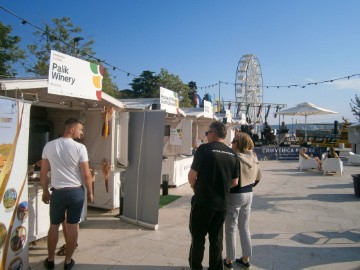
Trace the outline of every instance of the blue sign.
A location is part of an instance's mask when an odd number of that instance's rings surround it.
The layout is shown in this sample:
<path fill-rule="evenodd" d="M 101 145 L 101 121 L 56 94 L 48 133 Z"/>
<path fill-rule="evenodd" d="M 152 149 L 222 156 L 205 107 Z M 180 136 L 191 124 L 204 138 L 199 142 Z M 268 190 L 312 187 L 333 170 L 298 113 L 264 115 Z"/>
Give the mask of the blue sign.
<path fill-rule="evenodd" d="M 259 160 L 298 160 L 299 158 L 300 147 L 281 147 L 269 146 L 265 146 L 263 147 L 256 147 L 254 148 L 254 152 L 256 153 Z M 327 151 L 327 147 L 307 147 L 307 154 L 321 158 L 321 154 Z"/>

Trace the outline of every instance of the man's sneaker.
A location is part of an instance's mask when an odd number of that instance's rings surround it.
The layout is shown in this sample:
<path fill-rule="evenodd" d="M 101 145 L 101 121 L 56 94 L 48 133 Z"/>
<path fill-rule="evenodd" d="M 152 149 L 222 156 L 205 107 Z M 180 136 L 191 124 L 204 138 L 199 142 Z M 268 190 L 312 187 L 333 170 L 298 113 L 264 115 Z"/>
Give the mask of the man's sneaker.
<path fill-rule="evenodd" d="M 224 268 L 226 270 L 233 270 L 233 267 L 232 263 L 228 263 L 227 264 L 226 259 L 223 260 Z"/>
<path fill-rule="evenodd" d="M 64 262 L 64 270 L 71 270 L 75 264 L 75 262 L 72 258 L 69 264 L 68 262 L 68 264 Z"/>
<path fill-rule="evenodd" d="M 250 269 L 251 267 L 249 262 L 243 262 L 242 258 L 238 258 L 240 259 L 236 259 L 236 263 L 243 269 Z"/>
<path fill-rule="evenodd" d="M 44 265 L 46 269 L 53 269 L 55 268 L 54 261 L 48 261 L 48 258 L 46 258 L 44 262 Z"/>

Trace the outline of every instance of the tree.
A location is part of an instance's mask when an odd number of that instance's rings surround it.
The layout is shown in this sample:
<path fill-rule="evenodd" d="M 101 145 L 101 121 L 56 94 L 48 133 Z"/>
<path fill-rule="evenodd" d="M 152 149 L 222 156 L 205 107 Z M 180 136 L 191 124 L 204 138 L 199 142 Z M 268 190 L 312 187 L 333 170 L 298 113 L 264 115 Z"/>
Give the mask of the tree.
<path fill-rule="evenodd" d="M 134 97 L 137 98 L 149 98 L 158 97 L 160 96 L 160 92 L 159 77 L 153 74 L 155 73 L 147 70 L 142 72 L 142 74 L 138 77 L 133 79 L 133 82 L 129 84 L 131 86 L 134 93 Z"/>
<path fill-rule="evenodd" d="M 102 87 L 103 91 L 113 97 L 118 98 L 120 97 L 120 94 L 118 86 L 113 82 L 112 81 L 109 72 L 106 70 L 108 69 L 104 69 L 103 79 L 102 83 Z"/>
<path fill-rule="evenodd" d="M 69 18 L 65 17 L 60 19 L 56 18 L 52 18 L 53 25 L 46 23 L 44 25 L 44 31 L 37 30 L 34 35 L 39 38 L 38 42 L 27 46 L 29 53 L 36 57 L 35 63 L 25 64 L 25 68 L 28 72 L 43 76 L 48 76 L 49 67 L 50 51 L 55 50 L 62 53 L 75 56 L 85 60 L 95 62 L 91 58 L 95 53 L 92 48 L 94 41 L 90 40 L 82 42 L 82 46 L 76 49 L 76 45 L 79 45 L 79 41 L 84 39 L 80 35 L 82 31 L 80 27 L 75 27 Z"/>
<path fill-rule="evenodd" d="M 166 69 L 162 68 L 161 68 L 159 76 L 159 81 L 160 85 L 168 89 L 178 93 L 179 101 L 179 106 L 182 107 L 191 107 L 191 101 L 189 98 L 189 93 L 190 89 L 189 86 L 182 82 L 182 81 L 178 75 L 176 75 L 169 73 Z"/>
<path fill-rule="evenodd" d="M 188 84 L 189 90 L 190 88 L 188 96 L 191 102 L 192 107 L 196 107 L 197 104 L 195 104 L 195 100 L 197 100 L 193 97 L 197 94 L 197 86 L 195 81 L 190 81 Z"/>
<path fill-rule="evenodd" d="M 353 116 L 354 114 L 356 118 L 360 123 L 360 99 L 356 94 L 355 96 L 355 100 L 351 99 L 351 103 L 350 104 L 351 110 L 353 114 Z"/>
<path fill-rule="evenodd" d="M 124 90 L 120 90 L 118 94 L 118 98 L 120 99 L 124 98 L 122 99 L 126 99 L 135 98 L 134 93 L 134 91 L 130 89 L 122 89 Z"/>
<path fill-rule="evenodd" d="M 161 86 L 177 93 L 179 98 L 179 107 L 191 107 L 191 101 L 189 98 L 189 93 L 190 89 L 189 86 L 182 82 L 178 75 L 170 74 L 165 68 L 161 68 L 159 75 L 154 75 L 154 72 L 150 71 L 143 71 L 139 77 L 133 79 L 133 82 L 130 84 L 132 88 L 134 98 L 160 98 L 160 86 Z M 127 92 L 123 94 L 129 95 L 129 93 Z"/>
<path fill-rule="evenodd" d="M 28 45 L 29 53 L 35 56 L 35 63 L 24 63 L 24 66 L 27 72 L 42 76 L 48 76 L 50 54 L 51 50 L 55 50 L 59 52 L 99 64 L 94 57 L 95 53 L 92 47 L 94 43 L 92 39 L 85 41 L 81 35 L 82 29 L 79 27 L 75 27 L 68 16 L 60 19 L 56 18 L 52 19 L 52 25 L 45 23 L 44 26 L 44 32 L 39 30 L 33 33 L 40 39 L 37 43 Z M 119 88 L 113 83 L 109 73 L 105 70 L 103 81 L 103 92 L 117 98 Z"/>
<path fill-rule="evenodd" d="M 21 59 L 25 59 L 25 53 L 18 45 L 21 39 L 17 36 L 10 36 L 12 29 L 10 25 L 6 26 L 0 22 L 0 77 L 13 77 L 17 75 L 16 70 L 11 66 Z"/>

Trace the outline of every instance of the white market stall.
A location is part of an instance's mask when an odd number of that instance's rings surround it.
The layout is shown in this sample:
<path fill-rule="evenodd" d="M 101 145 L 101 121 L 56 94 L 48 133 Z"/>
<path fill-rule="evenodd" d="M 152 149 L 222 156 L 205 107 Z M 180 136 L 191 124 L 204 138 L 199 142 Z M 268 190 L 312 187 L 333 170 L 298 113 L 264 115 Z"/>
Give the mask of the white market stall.
<path fill-rule="evenodd" d="M 165 114 L 165 123 L 163 141 L 163 159 L 162 163 L 161 178 L 159 179 L 160 185 L 166 179 L 169 186 L 177 187 L 183 184 L 187 183 L 187 176 L 192 160 L 192 151 L 191 130 L 192 120 L 185 118 L 186 114 L 180 109 L 174 111 L 171 110 Z M 142 99 L 120 99 L 127 111 L 132 111 L 161 110 L 160 98 L 144 98 Z"/>
<path fill-rule="evenodd" d="M 94 172 L 94 203 L 89 203 L 89 205 L 106 209 L 113 209 L 119 207 L 120 174 L 125 168 L 127 164 L 127 137 L 128 113 L 120 111 L 123 106 L 121 102 L 103 93 L 101 101 L 94 102 L 86 100 L 63 96 L 52 95 L 47 93 L 47 79 L 18 79 L 16 80 L 7 80 L 2 82 L 6 89 L 2 94 L 6 92 L 6 96 L 21 97 L 31 103 L 29 129 L 29 151 L 27 164 L 31 174 L 29 178 L 29 187 L 30 201 L 35 203 L 35 213 L 46 213 L 44 207 L 48 207 L 41 202 L 41 189 L 39 186 L 39 168 L 33 165 L 41 158 L 42 149 L 46 142 L 62 135 L 63 129 L 63 123 L 70 117 L 76 117 L 82 119 L 85 123 L 85 134 L 84 143 L 87 147 L 90 162 L 89 163 Z M 110 122 L 109 120 L 110 134 L 105 138 L 102 134 L 102 129 L 104 122 L 104 108 L 112 108 Z M 48 226 L 43 222 L 41 226 L 46 229 L 40 231 L 39 227 L 35 226 L 36 238 L 44 236 Z M 108 181 L 105 181 L 105 176 L 102 169 L 105 161 L 110 166 Z M 42 221 L 46 220 L 44 214 Z M 38 211 L 40 207 L 42 211 Z"/>
<path fill-rule="evenodd" d="M 122 111 L 123 103 L 96 89 L 96 94 L 92 95 L 82 90 L 80 96 L 73 93 L 62 92 L 58 93 L 49 87 L 54 79 L 55 78 L 23 78 L 0 80 L 0 95 L 2 106 L 0 121 L 7 124 L 1 125 L 0 176 L 1 195 L 5 194 L 7 198 L 5 202 L 0 202 L 1 219 L 0 224 L 0 237 L 1 265 L 6 269 L 28 269 L 28 246 L 30 242 L 46 236 L 49 223 L 48 206 L 41 202 L 42 191 L 39 185 L 38 170 L 34 163 L 41 159 L 42 147 L 49 141 L 63 134 L 63 125 L 66 119 L 70 117 L 80 118 L 85 124 L 85 138 L 84 143 L 87 147 L 89 153 L 90 165 L 94 170 L 94 206 L 107 209 L 119 208 L 120 173 L 127 165 L 128 113 Z M 97 88 L 101 77 L 100 66 L 91 64 L 92 73 L 89 81 Z M 102 128 L 104 124 L 106 110 L 108 114 L 108 124 L 110 131 L 107 136 L 102 136 Z M 81 87 L 90 88 L 83 83 L 88 77 L 75 74 L 71 83 L 75 82 L 76 76 L 80 76 Z M 59 53 L 57 60 L 66 65 L 67 57 Z M 87 204 L 83 207 L 82 221 L 86 218 Z M 106 161 L 107 168 L 107 182 L 103 171 L 103 165 Z M 90 70 L 88 62 L 78 60 L 85 63 L 86 68 Z M 7 139 L 3 137 L 8 134 L 13 134 Z M 73 71 L 69 68 L 69 75 Z M 49 67 L 54 67 L 54 62 Z M 61 85 L 63 81 L 55 86 Z"/>
<path fill-rule="evenodd" d="M 211 122 L 216 121 L 221 121 L 226 124 L 227 130 L 227 135 L 224 141 L 226 145 L 231 145 L 231 141 L 234 135 L 234 130 L 231 128 L 238 123 L 232 119 L 232 116 L 229 110 L 224 114 L 213 114 L 211 109 L 206 109 L 212 107 L 211 104 L 208 104 L 207 108 L 182 108 L 186 115 L 186 119 L 192 120 L 192 146 L 194 150 L 201 144 L 207 142 L 206 138 L 205 133 L 208 129 Z M 208 103 L 204 100 L 204 104 Z"/>

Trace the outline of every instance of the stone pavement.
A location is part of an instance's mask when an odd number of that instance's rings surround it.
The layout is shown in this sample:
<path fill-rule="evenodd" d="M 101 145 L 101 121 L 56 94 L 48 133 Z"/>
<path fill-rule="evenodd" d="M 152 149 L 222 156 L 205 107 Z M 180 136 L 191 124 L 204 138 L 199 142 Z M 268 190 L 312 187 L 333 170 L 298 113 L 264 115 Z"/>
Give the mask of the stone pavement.
<path fill-rule="evenodd" d="M 290 270 L 307 269 L 334 269 L 351 270 L 360 269 L 360 198 L 355 197 L 351 174 L 360 173 L 360 167 L 344 165 L 344 175 L 323 175 L 316 170 L 299 172 L 297 161 L 261 161 L 263 179 L 255 189 L 252 214 L 250 222 L 253 246 L 252 269 Z M 154 231 L 123 222 L 114 216 L 118 213 L 118 208 L 111 212 L 97 209 L 88 209 L 88 220 L 81 224 L 79 243 L 74 255 L 75 265 L 74 270 L 95 270 L 100 269 L 123 270 L 172 270 L 189 269 L 187 258 L 191 239 L 188 229 L 188 223 L 192 190 L 187 184 L 180 187 L 170 189 L 168 194 L 181 195 L 180 199 L 160 209 L 159 214 L 159 230 Z M 46 239 L 36 241 L 36 245 L 30 247 L 30 265 L 32 270 L 44 269 L 42 262 L 46 257 Z M 56 269 L 63 269 L 63 257 L 56 256 Z M 206 270 L 208 259 L 208 246 L 205 251 L 204 265 Z M 236 254 L 241 255 L 240 243 Z M 59 245 L 65 243 L 61 237 Z M 236 264 L 234 269 L 241 269 Z"/>

